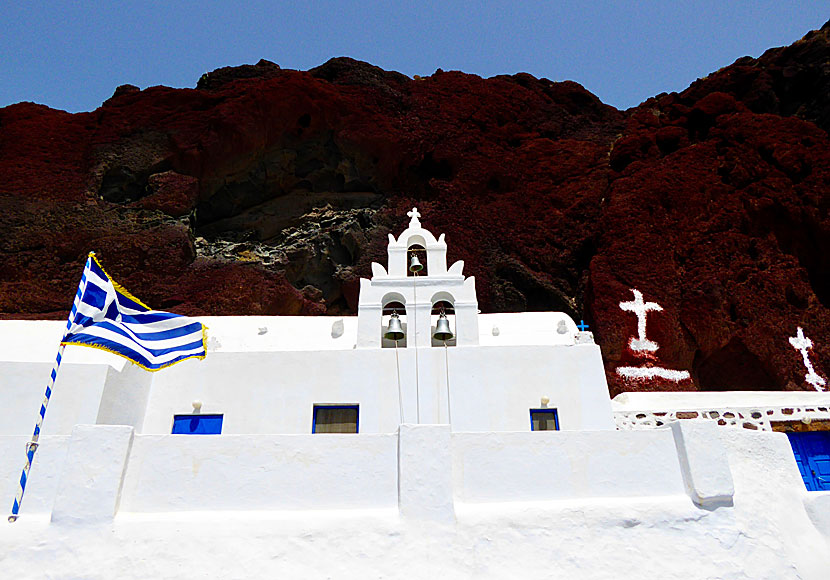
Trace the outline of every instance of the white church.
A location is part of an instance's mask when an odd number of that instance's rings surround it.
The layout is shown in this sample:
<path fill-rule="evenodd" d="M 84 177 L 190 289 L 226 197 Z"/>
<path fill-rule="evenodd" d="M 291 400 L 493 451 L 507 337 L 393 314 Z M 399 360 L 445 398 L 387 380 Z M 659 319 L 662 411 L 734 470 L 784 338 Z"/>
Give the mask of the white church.
<path fill-rule="evenodd" d="M 507 578 L 830 579 L 830 393 L 817 387 L 815 392 L 625 393 L 610 400 L 599 346 L 564 313 L 480 314 L 473 277 L 464 277 L 462 261 L 447 266 L 447 242 L 424 228 L 414 208 L 408 229 L 389 239 L 387 265 L 372 264 L 372 279 L 362 279 L 357 317 L 203 317 L 208 332 L 207 355 L 152 374 L 106 351 L 69 346 L 65 352 L 17 520 L 0 525 L 0 568 L 3 578 Z M 49 321 L 0 321 L 0 500 L 12 505 L 35 418 L 65 323 Z M 643 318 L 641 334 L 631 342 L 652 352 L 660 347 L 646 338 L 645 318 L 662 310 L 635 291 L 635 300 L 620 306 Z M 651 367 L 617 369 L 635 381 L 655 376 L 685 378 L 684 370 Z M 805 363 L 810 352 L 800 332 Z"/>

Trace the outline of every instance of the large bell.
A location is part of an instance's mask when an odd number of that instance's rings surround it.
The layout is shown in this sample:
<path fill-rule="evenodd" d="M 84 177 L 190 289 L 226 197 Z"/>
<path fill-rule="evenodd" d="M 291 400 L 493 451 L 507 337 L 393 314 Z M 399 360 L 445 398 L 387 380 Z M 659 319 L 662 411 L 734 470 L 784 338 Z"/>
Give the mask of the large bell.
<path fill-rule="evenodd" d="M 405 335 L 402 328 L 397 312 L 392 312 L 387 329 L 383 336 L 387 339 L 397 341 L 404 338 Z"/>
<path fill-rule="evenodd" d="M 413 253 L 411 257 L 410 262 L 409 270 L 412 272 L 418 272 L 422 270 L 424 266 L 420 262 L 418 258 L 417 254 Z"/>
<path fill-rule="evenodd" d="M 432 337 L 440 341 L 446 341 L 452 339 L 454 335 L 453 334 L 450 328 L 449 322 L 445 314 L 441 313 L 437 322 L 436 329 Z"/>

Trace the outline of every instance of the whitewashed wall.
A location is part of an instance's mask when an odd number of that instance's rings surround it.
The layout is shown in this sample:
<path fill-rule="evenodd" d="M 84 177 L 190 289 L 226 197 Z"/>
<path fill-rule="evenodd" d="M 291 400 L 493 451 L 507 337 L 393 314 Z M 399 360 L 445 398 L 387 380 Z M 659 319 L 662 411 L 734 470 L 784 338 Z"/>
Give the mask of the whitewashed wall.
<path fill-rule="evenodd" d="M 599 347 L 593 344 L 568 346 L 494 346 L 452 350 L 448 352 L 452 398 L 451 406 L 453 431 L 525 431 L 530 429 L 530 408 L 540 408 L 542 397 L 549 397 L 548 407 L 558 409 L 560 429 L 567 430 L 613 429 L 608 392 Z M 443 353 L 437 351 L 433 374 L 428 377 L 434 381 L 436 393 L 441 394 L 445 385 Z"/>
<path fill-rule="evenodd" d="M 194 399 L 203 402 L 202 413 L 224 413 L 223 433 L 311 433 L 313 404 L 337 403 L 360 404 L 360 429 L 361 433 L 394 432 L 400 422 L 395 351 L 388 349 L 361 349 L 352 351 L 306 351 L 263 353 L 213 353 L 207 360 L 185 362 L 153 377 L 147 413 L 140 431 L 144 433 L 170 433 L 173 414 L 191 412 Z M 448 422 L 450 412 L 454 431 L 530 430 L 529 408 L 537 408 L 545 395 L 558 410 L 561 429 L 591 429 L 614 428 L 598 348 L 594 344 L 568 347 L 469 347 L 418 349 L 418 383 L 415 379 L 415 349 L 398 351 L 404 407 L 404 422 L 421 423 Z M 450 402 L 447 406 L 447 368 L 449 368 Z M 416 401 L 420 395 L 420 410 Z"/>
<path fill-rule="evenodd" d="M 293 317 L 249 317 L 203 318 L 209 329 L 208 357 L 204 360 L 189 360 L 156 373 L 148 373 L 108 353 L 76 346 L 68 346 L 44 425 L 44 434 L 68 434 L 76 423 L 127 424 L 141 433 L 170 434 L 174 414 L 192 414 L 194 401 L 202 401 L 201 413 L 222 413 L 224 434 L 267 433 L 310 434 L 314 404 L 338 403 L 360 405 L 360 433 L 393 433 L 400 423 L 452 423 L 454 431 L 526 431 L 530 429 L 529 409 L 540 407 L 542 397 L 550 398 L 549 406 L 558 410 L 561 429 L 614 429 L 599 347 L 593 344 L 574 344 L 574 323 L 561 313 L 534 313 L 533 318 L 524 314 L 482 315 L 481 346 L 431 347 L 397 349 L 356 348 L 356 320 L 352 318 Z M 0 391 L 10 403 L 0 409 L 0 433 L 23 434 L 32 430 L 62 328 L 61 323 L 29 323 L 0 321 L 0 349 L 7 360 L 0 360 Z M 404 410 L 401 422 L 398 376 Z M 14 339 L 16 333 L 24 337 L 18 344 Z"/>
<path fill-rule="evenodd" d="M 582 498 L 667 496 L 686 494 L 672 431 L 667 429 L 645 432 L 454 433 L 446 448 L 419 448 L 415 457 L 399 459 L 397 434 L 356 435 L 318 435 L 208 436 L 136 435 L 129 455 L 119 508 L 126 512 L 164 512 L 230 510 L 312 510 L 398 507 L 398 471 L 404 469 L 403 461 L 414 461 L 424 473 L 439 465 L 452 485 L 448 504 L 451 512 L 453 496 L 459 502 L 492 502 L 543 501 Z M 435 473 L 420 485 L 429 489 L 443 476 Z M 421 444 L 430 447 L 432 439 Z M 427 433 L 435 426 L 424 426 Z"/>
<path fill-rule="evenodd" d="M 198 436 L 182 435 L 130 435 L 127 427 L 93 425 L 76 427 L 71 437 L 44 437 L 33 467 L 22 514 L 49 513 L 57 488 L 74 489 L 75 498 L 63 499 L 62 510 L 89 503 L 88 496 L 99 493 L 97 486 L 118 491 L 120 498 L 113 507 L 121 512 L 160 513 L 206 511 L 367 509 L 397 508 L 400 493 L 412 493 L 423 501 L 430 501 L 429 488 L 447 497 L 439 503 L 452 515 L 453 503 L 491 503 L 635 497 L 687 496 L 672 430 L 630 431 L 455 433 L 443 440 L 445 426 L 410 426 L 399 434 L 249 435 Z M 3 479 L 8 495 L 13 498 L 23 457 L 25 437 L 0 437 Z M 405 492 L 399 483 L 400 473 L 427 475 Z M 445 479 L 450 485 L 442 490 L 437 483 Z M 85 518 L 81 510 L 72 518 Z M 99 464 L 107 473 L 96 471 Z"/>
<path fill-rule="evenodd" d="M 35 457 L 25 495 L 25 508 L 27 514 L 48 516 L 51 512 L 59 482 L 64 472 L 69 436 L 44 436 Z M 0 495 L 0 509 L 5 508 L 10 512 L 13 500 L 19 489 L 19 483 L 26 456 L 26 445 L 29 440 L 29 436 L 0 436 Z"/>
<path fill-rule="evenodd" d="M 20 435 L 32 433 L 40 408 L 66 323 L 58 321 L 0 321 L 0 435 Z M 43 435 L 68 435 L 75 424 L 96 422 L 99 408 L 109 370 L 120 371 L 128 364 L 124 359 L 97 349 L 74 347 L 68 347 L 65 352 L 42 431 Z"/>
<path fill-rule="evenodd" d="M 95 423 L 109 368 L 107 364 L 75 364 L 67 361 L 62 367 L 54 388 L 43 429 L 43 434 L 69 434 L 73 426 L 80 423 Z M 28 363 L 0 361 L 0 435 L 19 435 L 32 432 L 39 413 L 52 367 L 52 363 Z"/>
<path fill-rule="evenodd" d="M 142 432 L 162 434 L 171 432 L 173 415 L 193 413 L 193 400 L 203 401 L 201 413 L 224 413 L 223 433 L 311 433 L 313 403 L 344 403 L 360 405 L 360 432 L 365 433 L 392 432 L 397 428 L 399 411 L 394 352 L 378 351 L 309 351 L 258 353 L 211 353 L 205 361 L 188 361 L 155 375 Z M 414 410 L 414 392 L 411 405 Z"/>
<path fill-rule="evenodd" d="M 201 511 L 210 510 L 313 510 L 397 507 L 397 435 L 266 435 L 255 437 L 240 435 L 220 436 L 148 435 L 136 436 L 129 459 L 121 499 L 121 510 L 131 512 Z"/>
<path fill-rule="evenodd" d="M 260 436 L 209 437 L 136 435 L 127 455 L 100 453 L 111 442 L 125 441 L 122 427 L 95 426 L 76 429 L 69 444 L 71 460 L 60 466 L 67 441 L 49 437 L 41 450 L 47 463 L 34 466 L 31 485 L 58 491 L 51 519 L 42 511 L 50 493 L 27 497 L 18 523 L 0 525 L 4 576 L 28 578 L 125 578 L 374 577 L 509 578 L 518 576 L 583 578 L 752 579 L 824 579 L 830 563 L 830 532 L 817 509 L 830 494 L 806 493 L 784 434 L 717 429 L 713 427 L 700 439 L 694 428 L 672 442 L 673 430 L 486 434 L 448 433 L 446 426 L 408 426 L 397 435 Z M 679 480 L 687 478 L 675 452 L 689 445 L 725 449 L 708 460 L 723 462 L 734 484 L 734 498 L 706 508 L 696 506 Z M 104 520 L 89 494 L 101 494 L 118 513 Z M 23 444 L 22 438 L 0 438 L 0 451 Z M 120 508 L 113 501 L 112 490 L 121 489 Z M 690 462 L 707 459 L 686 449 Z M 121 457 L 127 469 L 106 464 Z M 441 472 L 452 471 L 449 488 Z M 73 506 L 92 506 L 72 514 Z M 358 460 L 369 467 L 360 474 Z M 326 473 L 324 463 L 337 469 Z"/>
<path fill-rule="evenodd" d="M 544 501 L 581 498 L 662 496 L 684 494 L 684 483 L 671 430 L 655 430 L 648 432 L 550 432 L 528 433 L 457 433 L 453 435 L 453 467 L 454 491 L 459 501 L 474 502 Z"/>

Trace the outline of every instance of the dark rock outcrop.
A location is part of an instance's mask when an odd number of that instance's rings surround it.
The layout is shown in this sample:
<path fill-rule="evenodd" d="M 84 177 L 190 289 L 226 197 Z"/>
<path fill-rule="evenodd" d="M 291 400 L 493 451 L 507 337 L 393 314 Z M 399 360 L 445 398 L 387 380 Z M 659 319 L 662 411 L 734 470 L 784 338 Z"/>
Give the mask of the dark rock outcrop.
<path fill-rule="evenodd" d="M 643 389 L 808 389 L 800 356 L 786 341 L 800 324 L 815 341 L 813 357 L 820 374 L 830 372 L 830 180 L 829 25 L 790 46 L 770 50 L 758 59 L 743 58 L 678 93 L 662 94 L 624 113 L 608 106 L 574 82 L 551 82 L 524 74 L 487 79 L 452 71 L 414 79 L 347 58 L 336 58 L 308 72 L 287 70 L 267 61 L 207 73 L 194 89 L 120 87 L 97 111 L 72 115 L 26 102 L 0 110 L 0 317 L 65 317 L 86 252 L 94 249 L 117 280 L 152 306 L 186 314 L 339 314 L 355 312 L 359 277 L 370 275 L 370 262 L 385 260 L 386 233 L 404 228 L 407 210 L 417 204 L 427 228 L 447 234 L 450 260 L 465 259 L 467 275 L 475 275 L 482 311 L 561 310 L 590 323 L 602 348 L 612 392 Z M 642 362 L 627 346 L 637 319 L 618 305 L 631 299 L 634 287 L 665 310 L 649 314 L 648 335 L 661 346 L 650 363 L 692 372 L 691 381 L 625 382 L 613 372 L 618 365 Z"/>

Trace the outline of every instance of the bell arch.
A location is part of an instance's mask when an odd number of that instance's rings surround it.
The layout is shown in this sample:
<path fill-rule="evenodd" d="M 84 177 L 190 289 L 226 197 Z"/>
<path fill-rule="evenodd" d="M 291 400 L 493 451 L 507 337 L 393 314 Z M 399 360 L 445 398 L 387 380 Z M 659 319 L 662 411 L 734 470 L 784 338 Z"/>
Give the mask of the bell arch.
<path fill-rule="evenodd" d="M 406 299 L 403 294 L 396 292 L 389 292 L 381 299 L 381 323 L 379 331 L 380 335 L 380 343 L 382 348 L 405 348 L 407 345 L 407 318 Z M 385 338 L 384 335 L 388 328 L 394 312 L 397 314 L 400 323 L 404 334 L 403 338 L 397 341 Z"/>
<path fill-rule="evenodd" d="M 406 246 L 409 248 L 415 245 L 421 246 L 422 248 L 426 248 L 427 242 L 423 235 L 419 234 L 412 234 L 406 238 Z"/>
<path fill-rule="evenodd" d="M 456 346 L 458 333 L 455 312 L 455 299 L 451 292 L 443 291 L 438 291 L 431 297 L 430 328 L 431 346 Z M 435 334 L 438 322 L 442 313 L 444 314 L 448 322 L 450 330 L 454 336 L 450 339 L 445 341 L 436 339 L 433 335 Z"/>
<path fill-rule="evenodd" d="M 411 243 L 407 248 L 407 276 L 429 276 L 429 269 L 428 250 L 422 245 L 418 243 Z M 409 267 L 413 256 L 417 258 L 422 268 L 420 271 L 414 272 Z"/>

